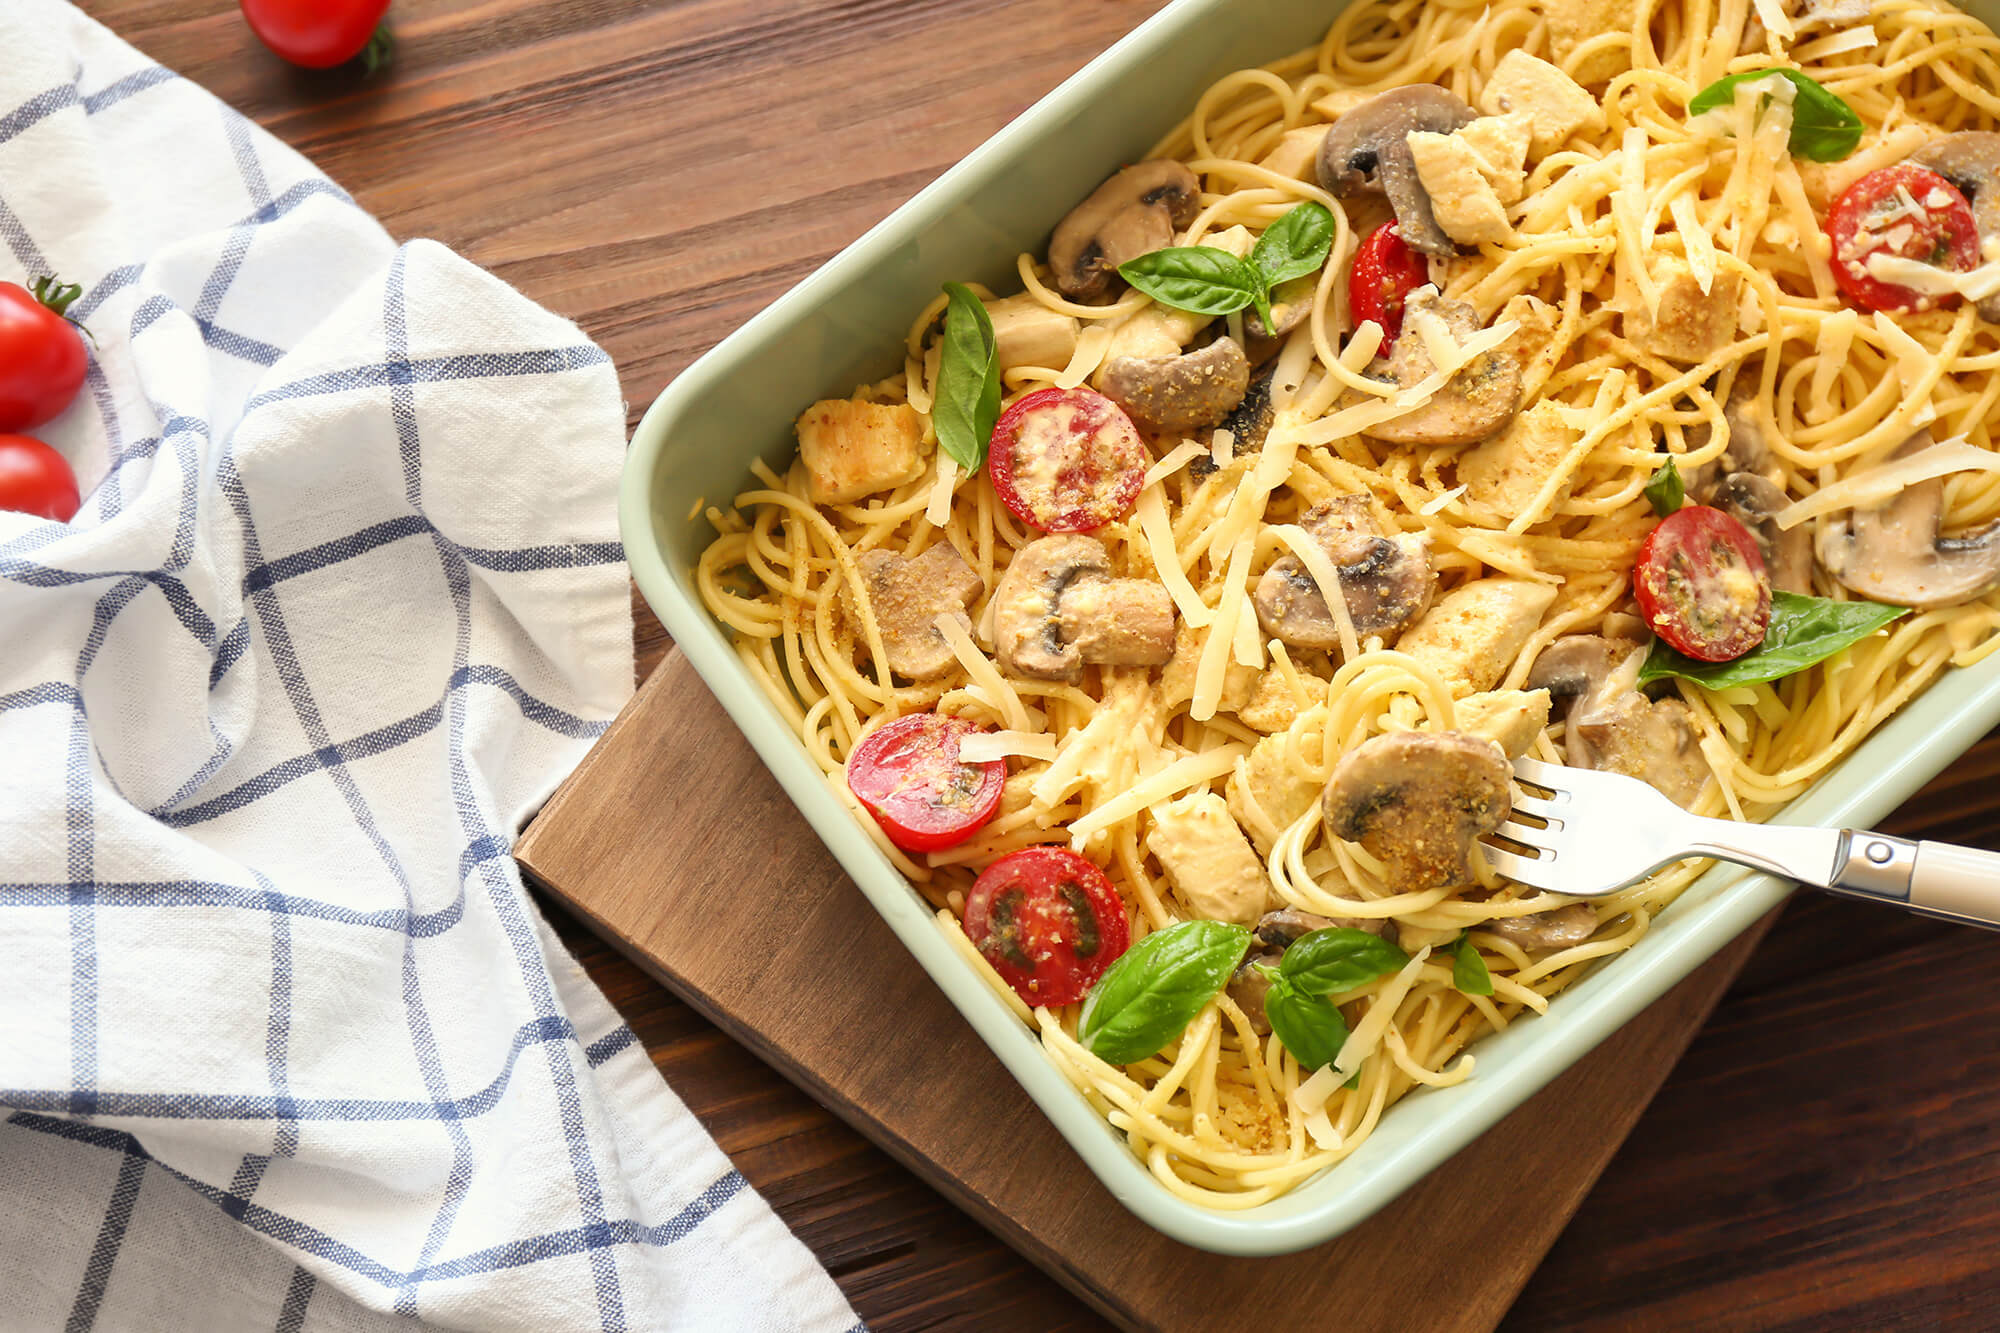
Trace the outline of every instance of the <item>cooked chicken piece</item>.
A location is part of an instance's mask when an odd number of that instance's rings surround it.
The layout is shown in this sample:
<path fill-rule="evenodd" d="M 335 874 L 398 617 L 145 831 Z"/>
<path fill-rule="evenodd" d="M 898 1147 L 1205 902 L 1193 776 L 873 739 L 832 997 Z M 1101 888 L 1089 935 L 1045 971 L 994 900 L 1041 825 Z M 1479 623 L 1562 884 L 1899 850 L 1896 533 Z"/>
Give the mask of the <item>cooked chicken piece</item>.
<path fill-rule="evenodd" d="M 1259 675 L 1250 701 L 1235 710 L 1240 721 L 1254 730 L 1267 734 L 1283 731 L 1297 718 L 1298 706 L 1289 683 L 1280 669 L 1272 668 Z"/>
<path fill-rule="evenodd" d="M 1605 113 L 1594 97 L 1560 68 L 1517 48 L 1503 56 L 1476 101 L 1480 111 L 1495 116 L 1526 112 L 1532 125 L 1529 156 L 1538 160 L 1556 151 L 1573 133 L 1600 132 L 1606 127 Z"/>
<path fill-rule="evenodd" d="M 1176 628 L 1172 656 L 1163 669 L 1160 682 L 1161 699 L 1170 711 L 1192 700 L 1200 658 L 1210 631 L 1205 628 L 1198 629 L 1182 622 Z M 1258 671 L 1237 663 L 1232 658 L 1227 664 L 1218 708 L 1221 712 L 1236 713 L 1251 701 L 1257 687 Z"/>
<path fill-rule="evenodd" d="M 1146 580 L 1112 579 L 1104 546 L 1093 538 L 1077 535 L 1043 537 L 1017 552 L 995 588 L 995 652 L 1003 668 L 1029 678 L 1076 681 L 1086 663 L 1113 665 L 1157 665 L 1167 661 L 1173 652 L 1174 620 L 1171 599 L 1162 585 Z"/>
<path fill-rule="evenodd" d="M 1630 33 L 1637 14 L 1637 0 L 1545 0 L 1542 8 L 1548 24 L 1552 52 L 1557 62 L 1567 65 L 1571 54 L 1584 43 L 1608 33 Z M 1575 69 L 1573 81 L 1580 84 L 1604 82 L 1630 66 L 1630 51 L 1625 49 L 1599 50 L 1586 57 Z"/>
<path fill-rule="evenodd" d="M 1522 393 L 1524 402 L 1533 402 L 1555 369 L 1559 354 L 1554 344 L 1560 321 L 1560 311 L 1534 296 L 1523 294 L 1512 297 L 1502 309 L 1499 318 L 1500 322 L 1514 321 L 1519 329 L 1511 340 L 1522 367 Z"/>
<path fill-rule="evenodd" d="M 1427 534 L 1382 535 L 1366 495 L 1347 495 L 1316 507 L 1298 525 L 1321 546 L 1336 568 L 1348 614 L 1357 636 L 1392 636 L 1427 607 L 1436 580 L 1429 561 Z M 1262 631 L 1294 647 L 1335 650 L 1341 643 L 1332 611 L 1309 572 L 1296 556 L 1287 555 L 1272 564 L 1259 579 L 1253 598 Z"/>
<path fill-rule="evenodd" d="M 1458 445 L 1481 441 L 1509 424 L 1521 403 L 1521 364 L 1515 349 L 1504 343 L 1465 364 L 1421 406 L 1363 430 L 1364 435 L 1382 442 L 1411 445 Z M 1424 287 L 1411 294 L 1405 302 L 1403 331 L 1388 358 L 1376 357 L 1366 372 L 1377 379 L 1390 379 L 1405 389 L 1412 388 L 1437 371 L 1422 324 L 1427 320 L 1438 321 L 1444 336 L 1461 345 L 1482 330 L 1475 309 L 1465 303 L 1440 297 L 1434 288 Z"/>
<path fill-rule="evenodd" d="M 1397 648 L 1421 661 L 1439 674 L 1456 697 L 1490 690 L 1505 673 L 1557 595 L 1554 586 L 1520 579 L 1489 577 L 1466 584 L 1443 596 L 1399 641 Z"/>
<path fill-rule="evenodd" d="M 1544 401 L 1522 412 L 1504 431 L 1465 453 L 1458 462 L 1457 476 L 1472 501 L 1509 517 L 1524 511 L 1581 437 L 1581 432 L 1567 424 L 1557 404 Z M 1565 475 L 1545 512 L 1554 512 L 1569 497 L 1573 478 Z"/>
<path fill-rule="evenodd" d="M 1195 918 L 1251 925 L 1264 913 L 1270 882 L 1264 866 L 1230 814 L 1222 797 L 1202 791 L 1160 807 L 1146 836 L 1147 850 L 1159 861 L 1171 885 Z"/>
<path fill-rule="evenodd" d="M 1066 366 L 1073 355 L 1079 334 L 1079 320 L 1050 309 L 1028 292 L 1015 296 L 986 302 L 985 307 L 993 325 L 997 365 L 1003 371 L 1024 365 L 1059 369 Z"/>
<path fill-rule="evenodd" d="M 1508 690 L 1481 692 L 1456 701 L 1457 730 L 1493 741 L 1511 759 L 1523 756 L 1548 724 L 1551 702 L 1551 695 L 1545 688 L 1526 691 Z"/>
<path fill-rule="evenodd" d="M 870 604 L 882 636 L 889 666 L 897 674 L 912 680 L 927 680 L 947 673 L 955 663 L 955 656 L 935 622 L 940 615 L 949 614 L 970 632 L 971 623 L 966 611 L 984 589 L 981 580 L 947 541 L 937 541 L 915 558 L 878 549 L 862 552 L 857 558 Z M 851 594 L 843 587 L 843 609 L 858 626 L 859 618 Z"/>
<path fill-rule="evenodd" d="M 1460 136 L 1463 131 L 1450 134 L 1417 131 L 1407 136 L 1418 179 L 1429 196 L 1436 224 L 1453 240 L 1463 245 L 1503 242 L 1512 232 L 1505 206 L 1477 151 Z"/>
<path fill-rule="evenodd" d="M 1338 120 L 1322 139 L 1315 175 L 1320 186 L 1342 201 L 1360 195 L 1384 195 L 1394 211 L 1403 241 L 1424 254 L 1445 258 L 1457 252 L 1451 237 L 1438 227 L 1432 211 L 1433 200 L 1418 178 L 1409 143 L 1412 133 L 1447 133 L 1477 118 L 1471 107 L 1449 91 L 1435 84 L 1419 83 L 1377 93 Z"/>
<path fill-rule="evenodd" d="M 1342 757 L 1323 797 L 1323 817 L 1331 834 L 1359 844 L 1382 864 L 1385 882 L 1392 891 L 1401 892 L 1463 884 L 1472 880 L 1471 851 L 1478 837 L 1497 828 L 1511 810 L 1511 769 L 1498 744 L 1458 732 L 1399 732 L 1373 737 Z"/>
<path fill-rule="evenodd" d="M 1475 930 L 1488 932 L 1511 942 L 1530 953 L 1546 952 L 1583 943 L 1595 933 L 1599 925 L 1595 912 L 1587 904 L 1575 903 L 1566 906 L 1523 916 L 1495 918 L 1476 926 Z"/>
<path fill-rule="evenodd" d="M 1493 187 L 1501 203 L 1511 205 L 1524 198 L 1526 187 L 1526 159 L 1533 135 L 1533 116 L 1525 110 L 1505 115 L 1481 117 L 1458 130 L 1455 136 L 1471 147 L 1478 155 L 1482 172 Z"/>
<path fill-rule="evenodd" d="M 1740 277 L 1732 272 L 1717 272 L 1705 293 L 1691 267 L 1678 256 L 1656 255 L 1649 261 L 1660 290 L 1657 311 L 1649 311 L 1636 283 L 1619 278 L 1618 291 L 1624 337 L 1650 353 L 1671 361 L 1699 363 L 1724 346 L 1736 335 L 1741 291 Z"/>
<path fill-rule="evenodd" d="M 1226 781 L 1225 792 L 1231 813 L 1248 834 L 1261 857 L 1267 855 L 1283 831 L 1312 809 L 1320 794 L 1319 784 L 1298 775 L 1285 760 L 1285 747 L 1293 741 L 1290 732 L 1269 736 L 1258 742 Z"/>
<path fill-rule="evenodd" d="M 916 480 L 924 472 L 929 451 L 924 445 L 924 418 L 907 404 L 878 404 L 844 399 L 818 401 L 797 419 L 795 427 L 813 501 L 820 504 L 845 503 Z"/>
<path fill-rule="evenodd" d="M 1285 177 L 1309 181 L 1314 179 L 1314 166 L 1328 128 L 1324 125 L 1309 125 L 1286 131 L 1277 144 L 1258 160 L 1258 165 Z"/>

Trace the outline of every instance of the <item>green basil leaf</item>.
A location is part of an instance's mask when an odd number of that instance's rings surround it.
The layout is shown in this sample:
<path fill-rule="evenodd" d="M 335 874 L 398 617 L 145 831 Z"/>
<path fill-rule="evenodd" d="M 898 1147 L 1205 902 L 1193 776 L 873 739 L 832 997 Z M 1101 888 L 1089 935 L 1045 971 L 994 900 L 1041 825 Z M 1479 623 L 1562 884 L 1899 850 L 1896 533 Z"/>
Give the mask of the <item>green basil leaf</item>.
<path fill-rule="evenodd" d="M 1153 1055 L 1180 1034 L 1221 989 L 1248 949 L 1251 931 L 1241 926 L 1206 920 L 1179 923 L 1147 935 L 1114 962 L 1090 991 L 1079 1019 L 1078 1040 L 1089 1050 L 1111 1064 L 1129 1064 Z"/>
<path fill-rule="evenodd" d="M 1491 996 L 1495 992 L 1488 967 L 1471 940 L 1468 933 L 1460 937 L 1454 948 L 1453 975 L 1454 988 L 1467 995 Z"/>
<path fill-rule="evenodd" d="M 1664 518 L 1681 508 L 1685 499 L 1685 487 L 1674 458 L 1670 456 L 1662 467 L 1658 469 L 1643 489 L 1644 495 L 1658 516 Z"/>
<path fill-rule="evenodd" d="M 1316 271 L 1326 263 L 1335 235 L 1335 224 L 1330 211 L 1318 203 L 1305 202 L 1291 209 L 1270 225 L 1259 238 L 1249 256 L 1250 265 L 1262 276 L 1265 286 L 1269 288 Z"/>
<path fill-rule="evenodd" d="M 1692 660 L 1657 639 L 1639 673 L 1639 684 L 1676 675 L 1712 689 L 1779 679 L 1819 663 L 1909 613 L 1907 609 L 1870 602 L 1842 602 L 1778 591 L 1773 593 L 1771 618 L 1764 642 L 1748 654 L 1727 662 L 1711 663 Z"/>
<path fill-rule="evenodd" d="M 1344 993 L 1407 964 L 1409 958 L 1399 947 L 1369 932 L 1343 927 L 1331 927 L 1304 933 L 1285 950 L 1280 962 L 1280 974 L 1305 995 L 1315 998 Z"/>
<path fill-rule="evenodd" d="M 1265 1015 L 1275 1035 L 1306 1071 L 1314 1070 L 1333 1063 L 1350 1033 L 1339 1010 L 1327 999 L 1310 997 L 1280 975 L 1268 988 L 1264 1002 Z"/>
<path fill-rule="evenodd" d="M 960 283 L 945 283 L 948 302 L 945 313 L 938 383 L 932 418 L 940 448 L 957 464 L 964 475 L 971 476 L 984 464 L 992 430 L 1000 412 L 1001 389 L 995 334 L 986 308 L 970 290 Z"/>
<path fill-rule="evenodd" d="M 1135 258 L 1119 267 L 1119 273 L 1135 288 L 1163 304 L 1202 315 L 1223 316 L 1246 307 L 1264 296 L 1264 284 L 1257 270 L 1228 252 L 1210 247 L 1168 247 Z"/>
<path fill-rule="evenodd" d="M 1792 107 L 1793 124 L 1787 145 L 1792 156 L 1823 163 L 1839 161 L 1851 155 L 1859 145 L 1863 129 L 1859 116 L 1845 101 L 1797 69 L 1767 68 L 1731 74 L 1703 88 L 1688 105 L 1689 115 L 1697 115 L 1733 104 L 1737 85 L 1778 75 L 1792 83 L 1797 91 Z"/>

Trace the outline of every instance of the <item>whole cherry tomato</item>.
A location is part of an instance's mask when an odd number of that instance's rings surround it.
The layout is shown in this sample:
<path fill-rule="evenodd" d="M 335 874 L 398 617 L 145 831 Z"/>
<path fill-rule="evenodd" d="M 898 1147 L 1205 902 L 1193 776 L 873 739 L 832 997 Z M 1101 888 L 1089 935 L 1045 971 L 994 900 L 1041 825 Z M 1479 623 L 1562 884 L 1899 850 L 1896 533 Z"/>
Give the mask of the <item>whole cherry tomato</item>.
<path fill-rule="evenodd" d="M 0 434 L 0 510 L 15 511 L 64 522 L 72 518 L 81 505 L 76 477 L 65 459 L 50 446 L 30 436 Z"/>
<path fill-rule="evenodd" d="M 274 53 L 292 64 L 315 69 L 333 68 L 361 56 L 371 74 L 387 59 L 391 50 L 389 32 L 383 21 L 390 0 L 240 0 L 242 11 L 254 33 Z"/>
<path fill-rule="evenodd" d="M 1349 304 L 1356 325 L 1371 319 L 1381 327 L 1384 335 L 1378 354 L 1387 356 L 1400 332 L 1405 301 L 1410 292 L 1430 282 L 1426 261 L 1403 241 L 1396 223 L 1390 222 L 1377 228 L 1362 241 L 1349 274 Z"/>
<path fill-rule="evenodd" d="M 959 760 L 959 741 L 980 729 L 967 720 L 926 711 L 899 718 L 868 734 L 856 745 L 846 764 L 847 783 L 896 846 L 909 851 L 935 851 L 963 842 L 993 818 L 1001 802 L 1007 769 L 1002 759 L 969 764 Z"/>
<path fill-rule="evenodd" d="M 1043 532 L 1090 532 L 1122 517 L 1136 504 L 1151 459 L 1133 423 L 1117 403 L 1091 389 L 1046 388 L 1023 396 L 1001 413 L 990 438 L 988 468 L 997 496 L 1019 520 Z"/>
<path fill-rule="evenodd" d="M 1122 901 L 1102 869 L 1065 847 L 1035 845 L 1004 856 L 982 872 L 966 900 L 963 926 L 968 937 L 1004 980 L 1031 1006 L 1056 1006 L 1078 1002 L 1130 944 L 1130 927 Z"/>
<path fill-rule="evenodd" d="M 1687 506 L 1666 517 L 1640 545 L 1634 576 L 1634 593 L 1644 617 L 1661 639 L 1688 657 L 1707 662 L 1729 661 L 1757 647 L 1766 636 L 1771 610 L 1771 584 L 1764 561 L 1752 534 L 1735 518 L 1708 506 Z"/>
<path fill-rule="evenodd" d="M 1977 226 L 1968 200 L 1949 180 L 1935 172 L 1905 162 L 1862 176 L 1835 201 L 1828 215 L 1827 230 L 1834 249 L 1833 273 L 1837 284 L 1849 299 L 1868 310 L 1901 313 L 1926 310 L 1941 304 L 1956 304 L 1956 295 L 1939 296 L 1878 278 L 1871 270 L 1869 260 L 1876 256 L 1915 261 L 1948 272 L 1965 272 L 1979 265 L 1980 253 Z"/>
<path fill-rule="evenodd" d="M 87 356 L 80 333 L 64 314 L 81 289 L 73 285 L 63 286 L 47 276 L 36 279 L 32 291 L 12 282 L 0 282 L 0 434 L 29 430 L 57 417 L 72 403 L 86 375 Z"/>

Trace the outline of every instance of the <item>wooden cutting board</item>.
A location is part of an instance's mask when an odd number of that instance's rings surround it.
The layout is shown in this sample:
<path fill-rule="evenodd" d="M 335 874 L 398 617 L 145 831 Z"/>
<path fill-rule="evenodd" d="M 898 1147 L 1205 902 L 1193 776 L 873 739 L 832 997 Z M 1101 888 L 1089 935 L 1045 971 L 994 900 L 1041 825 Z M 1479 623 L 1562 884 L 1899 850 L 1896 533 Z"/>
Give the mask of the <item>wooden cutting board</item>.
<path fill-rule="evenodd" d="M 521 866 L 654 976 L 1123 1328 L 1267 1333 L 1292 1318 L 1336 1319 L 1345 1333 L 1422 1329 L 1487 1333 L 1499 1321 L 1769 923 L 1749 932 L 1522 1108 L 1356 1231 L 1300 1255 L 1254 1260 L 1222 1258 L 1175 1243 L 1137 1221 L 1101 1187 L 848 880 L 683 657 L 671 653 L 515 847 Z"/>

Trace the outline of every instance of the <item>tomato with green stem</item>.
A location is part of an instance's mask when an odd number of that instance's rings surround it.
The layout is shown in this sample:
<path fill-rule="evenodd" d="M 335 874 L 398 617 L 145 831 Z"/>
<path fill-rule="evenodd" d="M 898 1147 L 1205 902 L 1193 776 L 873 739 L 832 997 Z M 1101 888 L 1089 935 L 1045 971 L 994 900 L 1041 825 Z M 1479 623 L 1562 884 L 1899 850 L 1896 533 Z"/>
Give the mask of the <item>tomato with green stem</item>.
<path fill-rule="evenodd" d="M 384 19 L 390 0 L 240 0 L 242 12 L 254 33 L 273 53 L 293 64 L 312 69 L 334 68 L 360 57 L 371 75 L 386 62 L 394 46 Z"/>
<path fill-rule="evenodd" d="M 56 418 L 73 402 L 84 380 L 89 361 L 79 326 L 70 321 L 66 311 L 82 290 L 78 286 L 61 284 L 45 275 L 34 280 L 32 289 L 10 282 L 0 282 L 0 433 L 26 431 Z"/>

